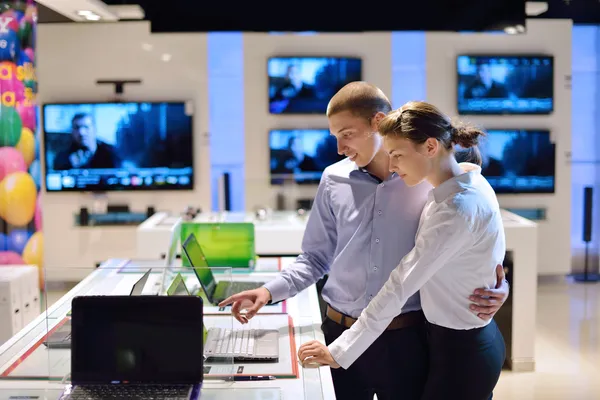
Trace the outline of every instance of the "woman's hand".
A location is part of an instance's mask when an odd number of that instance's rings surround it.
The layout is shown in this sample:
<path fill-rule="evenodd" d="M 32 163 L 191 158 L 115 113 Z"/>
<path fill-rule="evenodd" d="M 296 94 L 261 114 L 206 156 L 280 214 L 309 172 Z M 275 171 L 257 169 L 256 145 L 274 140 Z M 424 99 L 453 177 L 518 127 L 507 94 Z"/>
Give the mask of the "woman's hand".
<path fill-rule="evenodd" d="M 326 365 L 332 368 L 340 368 L 340 365 L 334 360 L 327 347 L 323 344 L 317 341 L 311 341 L 301 345 L 298 352 L 298 356 L 303 366 L 306 363 L 317 363 L 321 365 Z"/>

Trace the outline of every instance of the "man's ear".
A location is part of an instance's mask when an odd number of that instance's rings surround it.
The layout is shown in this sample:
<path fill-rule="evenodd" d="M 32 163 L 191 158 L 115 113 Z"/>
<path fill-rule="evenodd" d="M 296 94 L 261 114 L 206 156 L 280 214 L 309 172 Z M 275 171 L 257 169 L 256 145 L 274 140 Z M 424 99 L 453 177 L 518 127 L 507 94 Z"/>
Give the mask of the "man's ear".
<path fill-rule="evenodd" d="M 373 117 L 371 120 L 371 130 L 374 132 L 378 132 L 380 122 L 385 118 L 386 114 L 382 112 L 377 112 Z"/>

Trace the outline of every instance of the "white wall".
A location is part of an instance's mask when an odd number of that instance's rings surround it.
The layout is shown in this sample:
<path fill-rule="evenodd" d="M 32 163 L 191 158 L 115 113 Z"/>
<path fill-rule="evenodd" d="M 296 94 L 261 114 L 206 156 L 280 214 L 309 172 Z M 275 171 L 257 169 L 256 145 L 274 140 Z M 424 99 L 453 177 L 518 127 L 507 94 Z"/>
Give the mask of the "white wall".
<path fill-rule="evenodd" d="M 144 212 L 150 204 L 158 210 L 179 211 L 190 204 L 210 210 L 210 163 L 208 147 L 208 104 L 206 48 L 206 34 L 150 34 L 149 23 L 145 22 L 128 23 L 88 24 L 40 24 L 38 32 L 37 72 L 39 81 L 39 103 L 79 101 L 104 101 L 114 99 L 113 86 L 95 85 L 96 79 L 142 79 L 142 85 L 125 86 L 125 100 L 191 100 L 194 104 L 194 145 L 195 187 L 194 191 L 170 192 L 132 192 L 108 193 L 109 203 L 128 204 L 132 211 Z M 91 228 L 74 227 L 74 214 L 83 206 L 91 206 L 92 198 L 90 194 L 66 193 L 43 193 L 43 218 L 45 237 L 44 263 L 49 277 L 66 274 L 56 268 L 86 268 L 88 271 L 72 272 L 71 277 L 84 276 L 95 264 L 109 257 L 130 257 L 135 255 L 135 227 Z M 169 63 L 161 60 L 162 53 L 172 54 Z M 152 46 L 152 51 L 144 50 L 144 42 Z"/>
<path fill-rule="evenodd" d="M 363 79 L 377 85 L 390 97 L 392 88 L 391 77 L 391 33 L 385 33 L 296 35 L 292 34 L 273 35 L 258 33 L 246 33 L 244 37 L 244 74 L 246 164 L 245 162 L 246 209 L 253 209 L 258 206 L 274 207 L 278 190 L 284 189 L 290 198 L 312 198 L 316 192 L 316 185 L 304 185 L 287 187 L 271 186 L 269 172 L 269 151 L 268 134 L 271 129 L 328 128 L 327 119 L 324 115 L 271 115 L 268 111 L 268 90 L 267 59 L 272 56 L 285 55 L 296 55 L 353 56 L 363 58 Z M 295 205 L 295 200 L 288 199 L 287 204 L 291 206 Z"/>
<path fill-rule="evenodd" d="M 527 20 L 527 33 L 522 35 L 506 35 L 443 33 L 427 33 L 426 40 L 427 100 L 451 115 L 456 115 L 456 56 L 460 53 L 524 53 L 541 53 L 554 55 L 555 68 L 554 77 L 554 94 L 555 106 L 554 113 L 548 116 L 469 116 L 468 120 L 489 128 L 548 128 L 556 145 L 556 193 L 544 195 L 498 195 L 502 207 L 529 208 L 546 208 L 547 217 L 546 221 L 539 221 L 538 227 L 539 247 L 538 268 L 539 274 L 565 274 L 570 272 L 571 262 L 570 232 L 571 226 L 571 168 L 569 163 L 571 148 L 571 92 L 570 87 L 572 22 L 565 20 Z"/>

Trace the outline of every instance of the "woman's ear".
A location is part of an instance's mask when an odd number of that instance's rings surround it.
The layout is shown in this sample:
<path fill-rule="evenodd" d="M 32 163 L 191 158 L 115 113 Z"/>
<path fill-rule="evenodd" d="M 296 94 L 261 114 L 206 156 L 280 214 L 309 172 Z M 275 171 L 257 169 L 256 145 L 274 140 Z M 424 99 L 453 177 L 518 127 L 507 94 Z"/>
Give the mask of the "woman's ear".
<path fill-rule="evenodd" d="M 436 155 L 438 151 L 440 145 L 439 141 L 434 138 L 428 138 L 425 143 L 425 145 L 426 153 L 428 157 L 432 157 Z"/>

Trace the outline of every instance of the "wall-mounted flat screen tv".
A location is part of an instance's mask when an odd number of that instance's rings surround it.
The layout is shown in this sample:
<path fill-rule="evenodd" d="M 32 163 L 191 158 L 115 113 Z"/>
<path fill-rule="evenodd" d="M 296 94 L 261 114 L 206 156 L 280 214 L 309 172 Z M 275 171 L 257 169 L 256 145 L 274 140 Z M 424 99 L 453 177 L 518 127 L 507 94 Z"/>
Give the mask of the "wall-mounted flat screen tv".
<path fill-rule="evenodd" d="M 269 136 L 271 185 L 282 184 L 287 181 L 302 184 L 317 184 L 320 180 L 323 170 L 330 165 L 345 158 L 337 153 L 337 143 L 335 137 L 331 135 L 328 129 L 298 129 L 294 130 L 271 130 Z"/>
<path fill-rule="evenodd" d="M 362 79 L 362 62 L 361 58 L 337 57 L 297 57 L 273 57 L 268 59 L 269 99 L 269 113 L 274 114 L 325 114 L 329 100 L 340 89 L 348 83 Z"/>
<path fill-rule="evenodd" d="M 457 61 L 458 82 L 457 87 L 457 105 L 459 114 L 477 114 L 481 115 L 514 114 L 528 115 L 535 114 L 551 114 L 554 108 L 553 95 L 553 57 L 545 55 L 535 56 L 523 55 L 493 56 L 459 55 Z"/>
<path fill-rule="evenodd" d="M 486 135 L 481 141 L 479 147 L 482 158 L 482 173 L 494 189 L 497 194 L 544 193 L 555 193 L 555 144 L 550 141 L 550 132 L 545 130 L 506 130 L 488 130 Z M 471 161 L 468 151 L 457 147 L 456 158 L 460 161 Z"/>
<path fill-rule="evenodd" d="M 120 103 L 51 104 L 43 105 L 43 126 L 45 149 L 45 182 L 47 192 L 76 191 L 163 190 L 192 190 L 194 181 L 192 115 L 185 102 L 124 102 Z"/>

